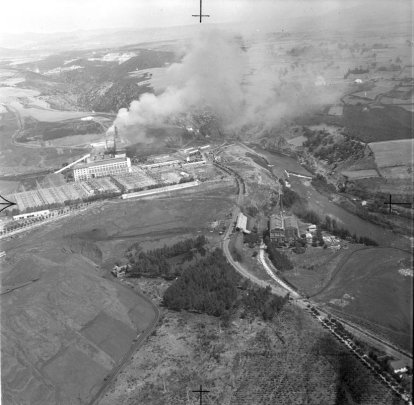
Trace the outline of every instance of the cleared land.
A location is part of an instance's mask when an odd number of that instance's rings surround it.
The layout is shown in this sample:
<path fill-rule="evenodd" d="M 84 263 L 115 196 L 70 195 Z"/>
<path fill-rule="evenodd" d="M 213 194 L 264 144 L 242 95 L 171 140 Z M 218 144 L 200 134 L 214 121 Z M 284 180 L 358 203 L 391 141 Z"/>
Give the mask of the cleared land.
<path fill-rule="evenodd" d="M 191 392 L 201 385 L 211 392 L 203 397 L 203 403 L 222 405 L 248 405 L 303 404 L 316 405 L 342 403 L 344 393 L 356 403 L 379 404 L 401 403 L 378 382 L 345 350 L 307 314 L 287 304 L 272 322 L 264 322 L 255 318 L 234 318 L 229 327 L 225 327 L 218 318 L 184 312 L 163 311 L 162 319 L 154 335 L 150 337 L 144 348 L 136 353 L 124 373 L 120 374 L 108 393 L 101 401 L 102 405 L 142 403 L 148 405 L 197 404 L 197 395 Z M 166 287 L 165 281 L 140 279 L 133 282 L 156 299 Z"/>
<path fill-rule="evenodd" d="M 352 252 L 342 258 L 337 267 L 322 288 L 314 295 L 314 299 L 340 312 L 354 321 L 384 337 L 403 348 L 412 352 L 412 331 L 413 327 L 412 318 L 412 281 L 410 277 L 406 277 L 398 271 L 405 268 L 411 264 L 411 257 L 409 253 L 397 249 L 387 248 L 371 248 Z M 314 269 L 316 273 L 328 271 L 323 269 Z M 332 264 L 328 262 L 326 269 Z"/>

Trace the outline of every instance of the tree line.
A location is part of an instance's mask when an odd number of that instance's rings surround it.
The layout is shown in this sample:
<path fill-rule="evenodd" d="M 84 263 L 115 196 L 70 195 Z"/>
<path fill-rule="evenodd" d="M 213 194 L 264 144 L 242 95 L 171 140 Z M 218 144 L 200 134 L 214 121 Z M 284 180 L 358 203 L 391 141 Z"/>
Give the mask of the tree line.
<path fill-rule="evenodd" d="M 355 233 L 351 234 L 349 230 L 343 227 L 338 226 L 337 221 L 329 216 L 325 216 L 325 218 L 323 221 L 317 213 L 311 210 L 302 210 L 296 210 L 295 214 L 304 221 L 317 225 L 320 229 L 325 230 L 334 235 L 342 239 L 347 239 L 351 240 L 356 243 L 364 244 L 368 246 L 378 246 L 378 243 L 374 240 L 368 237 L 363 236 L 359 236 Z"/>

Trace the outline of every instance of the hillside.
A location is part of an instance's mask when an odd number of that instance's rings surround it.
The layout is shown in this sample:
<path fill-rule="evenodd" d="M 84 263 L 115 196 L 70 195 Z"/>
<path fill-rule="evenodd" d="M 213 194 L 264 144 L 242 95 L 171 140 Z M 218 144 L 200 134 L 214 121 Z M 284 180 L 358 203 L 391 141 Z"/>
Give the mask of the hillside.
<path fill-rule="evenodd" d="M 194 313 L 164 310 L 160 324 L 143 349 L 138 351 L 102 400 L 102 405 L 143 403 L 153 405 L 197 403 L 197 395 L 191 392 L 201 385 L 211 392 L 203 397 L 203 403 L 219 405 L 272 405 L 277 403 L 302 405 L 339 404 L 367 404 L 378 405 L 401 404 L 398 399 L 392 396 L 385 387 L 375 380 L 357 360 L 307 314 L 287 304 L 273 321 L 264 322 L 255 317 L 234 317 L 228 326 L 218 318 Z M 168 283 L 157 280 L 138 279 L 134 283 L 156 299 L 157 295 L 168 287 Z"/>
<path fill-rule="evenodd" d="M 120 108 L 128 107 L 131 101 L 138 99 L 143 92 L 152 92 L 152 88 L 147 86 L 138 86 L 137 83 L 145 79 L 145 76 L 137 77 L 130 74 L 140 70 L 163 67 L 177 60 L 174 52 L 144 49 L 137 47 L 130 47 L 127 52 L 116 48 L 110 50 L 106 49 L 91 51 L 73 51 L 54 54 L 38 60 L 20 64 L 13 68 L 14 74 L 25 79 L 16 84 L 19 88 L 39 90 L 43 99 L 58 108 L 107 112 L 117 112 Z M 0 64 L 5 68 L 10 69 L 8 63 L 4 61 Z"/>
<path fill-rule="evenodd" d="M 40 229 L 24 237 L 17 243 L 13 241 L 2 244 L 8 255 L 2 262 L 2 288 L 18 288 L 1 296 L 2 321 L 2 400 L 8 404 L 69 404 L 75 398 L 83 402 L 88 401 L 102 383 L 104 378 L 128 350 L 134 338 L 151 324 L 156 315 L 152 306 L 141 296 L 124 287 L 101 277 L 94 263 L 101 263 L 102 253 L 93 243 L 80 242 L 75 239 L 63 240 L 60 226 Z"/>

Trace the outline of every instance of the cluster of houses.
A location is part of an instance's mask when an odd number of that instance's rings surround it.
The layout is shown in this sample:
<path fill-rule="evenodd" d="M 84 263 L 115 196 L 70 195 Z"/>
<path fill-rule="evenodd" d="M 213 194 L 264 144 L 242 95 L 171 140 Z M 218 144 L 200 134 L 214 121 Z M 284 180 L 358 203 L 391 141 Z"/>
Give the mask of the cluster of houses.
<path fill-rule="evenodd" d="M 119 265 L 115 265 L 111 271 L 111 272 L 115 277 L 120 278 L 125 277 L 126 273 L 130 268 L 130 265 L 128 264 L 120 266 Z"/>
<path fill-rule="evenodd" d="M 305 238 L 308 245 L 312 244 L 317 231 L 317 226 L 313 224 L 309 224 L 306 229 L 306 232 L 302 232 L 299 227 L 297 218 L 292 215 L 285 215 L 279 214 L 271 214 L 268 225 L 270 241 L 280 244 L 291 243 L 300 238 Z M 237 219 L 235 229 L 247 234 L 251 233 L 255 221 L 242 213 L 239 213 Z M 333 249 L 340 249 L 340 239 L 322 230 L 322 237 L 324 244 Z"/>

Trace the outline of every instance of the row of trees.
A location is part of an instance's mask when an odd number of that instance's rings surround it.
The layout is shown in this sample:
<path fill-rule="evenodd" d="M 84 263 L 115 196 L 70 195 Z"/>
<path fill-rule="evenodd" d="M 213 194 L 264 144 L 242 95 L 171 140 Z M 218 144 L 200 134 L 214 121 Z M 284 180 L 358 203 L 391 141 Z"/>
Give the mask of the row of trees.
<path fill-rule="evenodd" d="M 342 239 L 348 239 L 358 243 L 364 244 L 368 246 L 377 246 L 378 244 L 376 241 L 368 237 L 355 235 L 357 233 L 351 234 L 348 229 L 338 226 L 337 221 L 329 216 L 326 216 L 324 220 L 321 219 L 317 213 L 311 210 L 298 210 L 294 213 L 304 221 L 312 223 L 317 225 L 317 233 L 316 237 L 318 241 L 323 241 L 322 237 L 321 230 L 325 230 L 334 235 Z"/>
<path fill-rule="evenodd" d="M 333 193 L 337 190 L 336 189 L 334 185 L 327 182 L 326 178 L 322 175 L 318 174 L 311 180 L 311 184 L 319 191 L 329 193 Z"/>
<path fill-rule="evenodd" d="M 254 246 L 259 244 L 261 239 L 259 234 L 256 232 L 252 232 L 249 234 L 244 234 L 243 240 L 244 238 L 244 243 L 246 243 L 250 246 L 249 247 L 253 248 Z"/>
<path fill-rule="evenodd" d="M 293 269 L 293 266 L 286 254 L 277 249 L 278 245 L 274 242 L 269 242 L 267 245 L 267 250 L 269 258 L 273 264 L 278 270 L 283 271 L 289 270 Z"/>
<path fill-rule="evenodd" d="M 283 187 L 282 201 L 284 209 L 285 208 L 291 208 L 295 203 L 299 203 L 301 200 L 301 198 L 298 193 L 297 193 L 289 188 L 285 187 Z"/>

